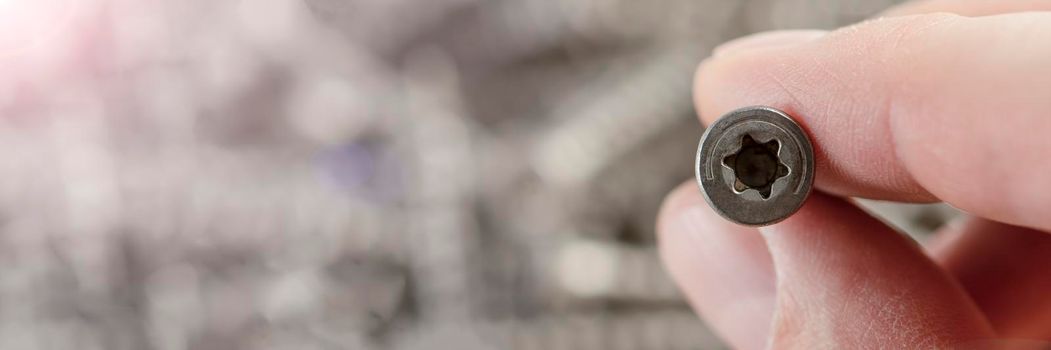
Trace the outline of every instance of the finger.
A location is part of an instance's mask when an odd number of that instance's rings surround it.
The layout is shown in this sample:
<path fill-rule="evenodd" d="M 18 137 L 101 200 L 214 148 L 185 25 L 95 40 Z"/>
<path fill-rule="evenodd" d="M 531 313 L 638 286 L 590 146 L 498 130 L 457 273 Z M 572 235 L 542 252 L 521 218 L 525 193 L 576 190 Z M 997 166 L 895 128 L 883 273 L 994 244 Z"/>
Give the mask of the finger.
<path fill-rule="evenodd" d="M 993 337 L 991 327 L 959 285 L 922 252 L 914 242 L 866 214 L 849 202 L 816 192 L 798 213 L 778 224 L 760 229 L 773 258 L 777 279 L 777 305 L 774 324 L 774 348 L 867 348 L 877 343 L 882 348 L 950 348 L 955 345 Z"/>
<path fill-rule="evenodd" d="M 695 183 L 690 182 L 681 186 L 669 195 L 662 208 L 658 221 L 659 245 L 665 266 L 676 281 L 693 307 L 725 341 L 739 349 L 763 349 L 770 326 L 774 303 L 774 278 L 772 264 L 764 242 L 755 229 L 734 225 L 718 217 L 701 198 Z"/>
<path fill-rule="evenodd" d="M 936 260 L 958 280 L 984 313 L 1000 336 L 1012 338 L 1051 339 L 1051 252 L 1051 234 L 977 218 L 971 218 L 961 225 L 949 228 L 950 239 L 932 252 Z"/>
<path fill-rule="evenodd" d="M 1051 97 L 1051 46 L 1033 44 L 1051 35 L 1051 12 L 969 18 L 950 15 L 926 15 L 874 20 L 830 33 L 824 37 L 794 45 L 725 52 L 704 62 L 698 72 L 695 93 L 702 119 L 709 122 L 732 109 L 755 104 L 769 105 L 791 113 L 814 140 L 816 156 L 816 187 L 840 195 L 904 201 L 933 201 L 939 198 L 974 214 L 1018 225 L 1049 229 L 1051 221 L 1045 210 L 1051 206 L 1051 181 L 1041 181 L 1040 176 L 1051 172 L 1051 139 L 1045 136 L 1051 128 Z"/>
<path fill-rule="evenodd" d="M 882 16 L 899 16 L 943 12 L 947 12 L 967 16 L 984 16 L 1008 13 L 1030 11 L 1046 11 L 1051 10 L 1051 1 L 1045 0 L 925 0 L 921 1 L 911 1 L 891 8 L 883 12 Z"/>

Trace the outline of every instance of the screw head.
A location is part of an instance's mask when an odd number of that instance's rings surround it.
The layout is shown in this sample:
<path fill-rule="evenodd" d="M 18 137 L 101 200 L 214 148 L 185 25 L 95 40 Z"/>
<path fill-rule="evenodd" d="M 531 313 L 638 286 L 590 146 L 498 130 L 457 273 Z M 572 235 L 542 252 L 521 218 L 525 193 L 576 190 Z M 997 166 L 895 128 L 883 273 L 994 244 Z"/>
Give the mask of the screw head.
<path fill-rule="evenodd" d="M 754 106 L 735 110 L 721 117 L 705 131 L 700 141 L 696 158 L 696 178 L 706 201 L 722 216 L 736 223 L 753 226 L 764 226 L 783 220 L 799 209 L 811 191 L 814 174 L 814 160 L 812 144 L 803 129 L 785 113 L 772 107 Z"/>

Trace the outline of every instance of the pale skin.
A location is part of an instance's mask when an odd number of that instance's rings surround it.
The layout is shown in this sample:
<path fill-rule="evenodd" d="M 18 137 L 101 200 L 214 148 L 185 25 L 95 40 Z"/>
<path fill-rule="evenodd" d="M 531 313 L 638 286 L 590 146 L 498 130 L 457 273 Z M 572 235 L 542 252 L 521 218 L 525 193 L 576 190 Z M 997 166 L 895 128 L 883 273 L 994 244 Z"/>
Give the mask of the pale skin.
<path fill-rule="evenodd" d="M 881 18 L 833 31 L 790 31 L 758 34 L 723 45 L 697 69 L 695 100 L 701 121 L 707 125 L 734 108 L 762 104 L 791 113 L 813 139 L 816 157 L 815 191 L 797 214 L 778 224 L 758 229 L 734 225 L 712 212 L 691 180 L 668 195 L 658 221 L 659 244 L 665 265 L 694 309 L 731 347 L 743 349 L 784 348 L 1040 348 L 1051 343 L 1051 191 L 1051 11 L 1051 1 L 917 1 L 891 9 Z M 908 202 L 946 202 L 970 215 L 939 230 L 929 243 L 921 247 L 855 206 L 846 196 Z"/>

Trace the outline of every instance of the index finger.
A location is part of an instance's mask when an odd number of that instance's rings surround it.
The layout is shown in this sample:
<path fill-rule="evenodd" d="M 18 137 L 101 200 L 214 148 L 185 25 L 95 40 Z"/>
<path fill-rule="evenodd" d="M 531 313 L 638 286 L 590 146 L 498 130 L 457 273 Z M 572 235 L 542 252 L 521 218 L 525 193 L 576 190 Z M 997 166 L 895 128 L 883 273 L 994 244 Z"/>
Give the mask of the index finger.
<path fill-rule="evenodd" d="M 821 190 L 840 195 L 915 202 L 942 200 L 977 215 L 1022 226 L 1051 230 L 1051 178 L 1051 89 L 1051 46 L 1038 44 L 1051 35 L 1051 13 L 1026 13 L 973 18 L 942 14 L 879 19 L 829 33 L 822 37 L 791 45 L 780 43 L 753 45 L 737 43 L 702 64 L 696 79 L 695 96 L 702 120 L 709 122 L 734 108 L 759 104 L 768 105 L 787 111 L 806 129 L 814 141 L 817 164 L 815 183 Z"/>

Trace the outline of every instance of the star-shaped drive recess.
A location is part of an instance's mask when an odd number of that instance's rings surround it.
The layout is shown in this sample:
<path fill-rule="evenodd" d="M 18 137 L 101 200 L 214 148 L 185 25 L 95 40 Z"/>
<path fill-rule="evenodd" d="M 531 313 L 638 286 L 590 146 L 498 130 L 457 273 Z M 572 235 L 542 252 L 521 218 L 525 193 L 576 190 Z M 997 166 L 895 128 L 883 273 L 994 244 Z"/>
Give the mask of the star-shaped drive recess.
<path fill-rule="evenodd" d="M 771 188 L 776 180 L 789 174 L 789 168 L 781 162 L 778 156 L 780 147 L 779 141 L 773 139 L 764 143 L 759 143 L 747 134 L 742 137 L 740 149 L 724 158 L 722 164 L 733 171 L 735 180 L 733 186 L 734 191 L 739 194 L 748 189 L 757 190 L 763 199 L 769 199 L 771 192 Z"/>

